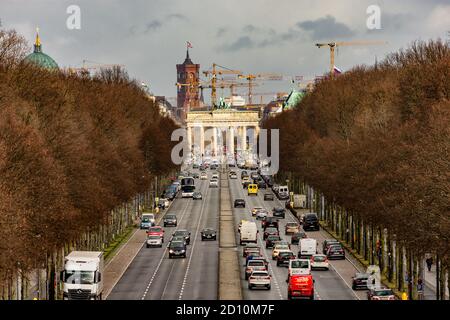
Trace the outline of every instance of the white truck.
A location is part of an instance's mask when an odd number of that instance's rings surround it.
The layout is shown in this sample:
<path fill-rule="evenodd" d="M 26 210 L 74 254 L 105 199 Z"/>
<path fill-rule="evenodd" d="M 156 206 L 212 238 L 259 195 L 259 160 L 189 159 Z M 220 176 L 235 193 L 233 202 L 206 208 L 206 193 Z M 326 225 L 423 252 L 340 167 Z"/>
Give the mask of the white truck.
<path fill-rule="evenodd" d="M 253 243 L 257 243 L 257 237 L 258 231 L 256 223 L 252 221 L 243 221 L 241 226 L 240 229 L 240 244 L 249 243 L 249 242 Z"/>
<path fill-rule="evenodd" d="M 104 268 L 104 261 L 103 252 L 85 251 L 73 251 L 65 257 L 65 264 L 64 269 L 60 274 L 60 279 L 63 284 L 63 300 L 102 300 L 103 284 L 102 275 Z"/>
<path fill-rule="evenodd" d="M 310 257 L 315 254 L 317 253 L 317 242 L 315 239 L 311 238 L 303 238 L 305 239 L 300 239 L 299 246 L 298 257 L 301 258 L 306 257 Z"/>
<path fill-rule="evenodd" d="M 306 208 L 306 195 L 302 194 L 294 194 L 293 197 L 294 202 L 293 206 L 295 209 L 300 208 Z"/>

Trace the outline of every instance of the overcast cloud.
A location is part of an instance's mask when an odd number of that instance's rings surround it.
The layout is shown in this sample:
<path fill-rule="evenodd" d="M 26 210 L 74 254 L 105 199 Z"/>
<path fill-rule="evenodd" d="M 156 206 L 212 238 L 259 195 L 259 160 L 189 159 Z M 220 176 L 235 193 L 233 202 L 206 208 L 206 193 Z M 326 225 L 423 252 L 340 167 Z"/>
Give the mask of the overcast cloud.
<path fill-rule="evenodd" d="M 336 65 L 345 71 L 358 64 L 373 64 L 376 56 L 379 60 L 387 54 L 406 46 L 416 39 L 446 38 L 450 27 L 450 5 L 447 0 L 422 1 L 350 0 L 331 1 L 325 0 L 231 0 L 225 1 L 205 0 L 43 0 L 1 0 L 0 18 L 4 28 L 14 28 L 28 39 L 31 47 L 35 34 L 35 28 L 39 25 L 44 52 L 52 56 L 61 67 L 81 66 L 84 59 L 110 64 L 115 63 L 125 65 L 131 76 L 149 84 L 153 93 L 172 97 L 176 96 L 176 64 L 184 61 L 187 41 L 191 41 L 190 58 L 201 65 L 201 70 L 209 69 L 213 62 L 248 73 L 273 72 L 288 75 L 302 75 L 307 79 L 327 72 L 329 63 L 329 52 L 327 48 L 318 49 L 314 44 L 318 41 L 386 40 L 388 45 L 372 46 L 352 46 L 339 48 L 336 58 Z M 381 9 L 381 30 L 368 30 L 366 26 L 366 8 L 377 3 Z M 81 30 L 70 30 L 66 28 L 67 7 L 74 4 L 81 7 Z M 291 84 L 287 82 L 268 82 L 256 91 L 268 91 L 289 90 Z"/>

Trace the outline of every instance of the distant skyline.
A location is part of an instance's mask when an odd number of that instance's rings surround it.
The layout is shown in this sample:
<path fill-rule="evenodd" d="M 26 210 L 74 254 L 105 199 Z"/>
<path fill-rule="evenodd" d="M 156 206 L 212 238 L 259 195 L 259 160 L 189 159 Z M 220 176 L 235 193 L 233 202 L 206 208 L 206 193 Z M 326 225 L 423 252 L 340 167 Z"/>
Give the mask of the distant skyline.
<path fill-rule="evenodd" d="M 314 44 L 318 42 L 336 41 L 379 40 L 387 41 L 388 45 L 356 46 L 342 47 L 337 50 L 335 65 L 345 72 L 356 65 L 362 64 L 373 65 L 376 56 L 380 61 L 389 53 L 407 47 L 413 40 L 447 39 L 450 28 L 450 5 L 447 0 L 419 1 L 367 1 L 285 0 L 281 1 L 265 0 L 230 1 L 198 0 L 137 0 L 131 1 L 109 0 L 33 0 L 2 0 L 0 18 L 3 28 L 14 28 L 27 39 L 31 50 L 37 25 L 40 29 L 43 51 L 55 59 L 60 67 L 80 67 L 84 59 L 109 64 L 123 64 L 131 77 L 148 84 L 154 95 L 176 96 L 176 64 L 184 61 L 186 53 L 186 41 L 191 41 L 193 48 L 189 50 L 192 61 L 201 65 L 202 71 L 210 68 L 213 62 L 248 73 L 279 73 L 288 76 L 302 75 L 308 80 L 329 71 L 329 49 L 318 49 Z M 66 26 L 66 8 L 71 5 L 78 5 L 81 10 L 81 30 L 69 30 Z M 378 5 L 381 10 L 381 30 L 369 30 L 365 24 L 368 17 L 366 10 L 369 5 Z M 292 85 L 289 81 L 277 82 L 266 81 L 264 85 L 255 88 L 255 92 L 289 91 Z M 246 89 L 236 90 L 245 96 Z M 204 91 L 205 98 L 209 98 L 209 91 Z"/>

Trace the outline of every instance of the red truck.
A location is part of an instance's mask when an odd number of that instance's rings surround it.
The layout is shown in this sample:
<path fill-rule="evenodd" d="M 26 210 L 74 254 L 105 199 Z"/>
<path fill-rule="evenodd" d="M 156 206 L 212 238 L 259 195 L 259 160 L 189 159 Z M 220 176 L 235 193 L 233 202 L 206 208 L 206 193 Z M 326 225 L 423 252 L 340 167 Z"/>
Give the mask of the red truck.
<path fill-rule="evenodd" d="M 288 300 L 298 297 L 308 297 L 312 300 L 314 300 L 314 281 L 311 275 L 292 275 L 289 280 L 288 289 Z"/>

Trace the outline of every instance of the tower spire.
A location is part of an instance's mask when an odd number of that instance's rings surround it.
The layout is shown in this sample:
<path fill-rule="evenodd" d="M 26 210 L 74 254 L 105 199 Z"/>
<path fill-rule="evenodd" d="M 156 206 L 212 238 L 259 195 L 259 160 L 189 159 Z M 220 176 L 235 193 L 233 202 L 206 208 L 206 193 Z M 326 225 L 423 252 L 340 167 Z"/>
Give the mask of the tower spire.
<path fill-rule="evenodd" d="M 36 30 L 36 38 L 34 46 L 34 52 L 41 52 L 41 43 L 39 33 L 39 27 L 37 27 Z"/>

